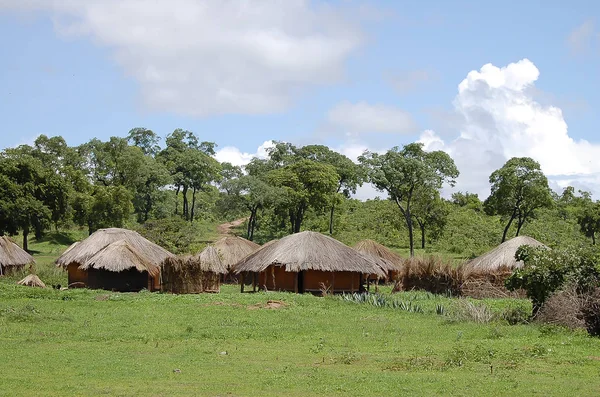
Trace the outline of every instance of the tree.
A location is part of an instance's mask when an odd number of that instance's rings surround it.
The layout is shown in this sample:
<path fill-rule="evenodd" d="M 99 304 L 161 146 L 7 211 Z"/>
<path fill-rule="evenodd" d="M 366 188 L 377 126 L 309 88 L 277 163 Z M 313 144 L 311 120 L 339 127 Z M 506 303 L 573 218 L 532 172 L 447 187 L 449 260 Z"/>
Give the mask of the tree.
<path fill-rule="evenodd" d="M 426 229 L 430 231 L 430 236 L 434 238 L 438 237 L 442 232 L 446 224 L 447 218 L 449 211 L 445 202 L 440 196 L 439 191 L 432 189 L 417 189 L 415 195 L 412 213 L 421 231 L 421 248 L 425 250 L 426 238 Z"/>
<path fill-rule="evenodd" d="M 412 143 L 404 146 L 401 151 L 398 147 L 391 148 L 385 155 L 366 151 L 358 160 L 367 167 L 369 180 L 379 191 L 386 191 L 392 201 L 396 203 L 405 220 L 409 236 L 410 256 L 414 257 L 414 241 L 412 208 L 414 196 L 418 189 L 435 190 L 440 190 L 445 182 L 454 185 L 459 173 L 452 158 L 446 153 L 441 151 L 427 152 L 423 150 L 423 143 Z"/>
<path fill-rule="evenodd" d="M 158 144 L 160 139 L 156 133 L 151 130 L 145 128 L 141 128 L 137 127 L 130 130 L 128 134 L 127 139 L 129 143 L 142 149 L 143 153 L 147 155 L 154 156 L 160 151 L 160 147 Z"/>
<path fill-rule="evenodd" d="M 289 218 L 292 233 L 299 233 L 307 209 L 312 208 L 318 211 L 330 206 L 338 185 L 338 176 L 333 166 L 309 160 L 301 160 L 287 166 L 271 171 L 267 176 L 267 181 L 273 186 L 282 188 L 283 194 L 277 204 L 280 210 L 284 211 Z"/>
<path fill-rule="evenodd" d="M 193 221 L 196 195 L 197 191 L 205 188 L 209 183 L 219 180 L 221 168 L 219 163 L 211 156 L 215 154 L 215 144 L 211 142 L 200 142 L 193 132 L 177 128 L 173 133 L 166 137 L 166 148 L 157 155 L 166 167 L 172 177 L 175 188 L 176 201 L 175 214 L 178 215 L 178 197 L 181 191 L 183 198 L 182 213 L 183 219 Z M 192 206 L 190 211 L 188 196 L 189 189 L 192 188 Z"/>
<path fill-rule="evenodd" d="M 547 178 L 541 170 L 539 163 L 528 157 L 510 159 L 503 167 L 493 172 L 489 179 L 491 186 L 491 193 L 484 203 L 484 207 L 488 215 L 499 215 L 507 221 L 501 241 L 504 242 L 512 223 L 517 220 L 516 236 L 518 236 L 525 222 L 535 217 L 535 210 L 553 205 Z"/>
<path fill-rule="evenodd" d="M 593 245 L 596 245 L 596 233 L 600 232 L 600 202 L 592 202 L 590 198 L 590 200 L 585 202 L 585 203 L 580 210 L 577 216 L 577 221 L 580 227 L 580 230 L 586 237 L 591 238 Z"/>
<path fill-rule="evenodd" d="M 461 207 L 465 207 L 479 212 L 483 211 L 483 204 L 479 198 L 478 194 L 466 192 L 465 193 L 461 192 L 457 192 L 452 194 L 451 199 L 452 199 L 452 203 Z"/>
<path fill-rule="evenodd" d="M 116 227 L 123 227 L 133 209 L 132 202 L 133 197 L 130 191 L 122 186 L 107 186 L 98 185 L 93 187 L 91 194 L 78 194 L 75 198 L 73 203 L 74 209 L 74 221 L 81 226 L 87 225 L 89 234 L 101 228 Z"/>
<path fill-rule="evenodd" d="M 355 163 L 347 157 L 330 149 L 326 146 L 322 145 L 308 145 L 296 150 L 296 153 L 301 157 L 306 159 L 315 161 L 333 166 L 338 176 L 337 187 L 336 193 L 341 193 L 343 197 L 350 198 L 350 194 L 355 194 L 358 186 L 362 186 L 364 180 L 366 176 L 363 167 Z M 329 233 L 333 235 L 334 213 L 336 204 L 339 203 L 339 197 L 336 196 L 336 199 L 332 200 L 330 211 L 329 226 Z"/>

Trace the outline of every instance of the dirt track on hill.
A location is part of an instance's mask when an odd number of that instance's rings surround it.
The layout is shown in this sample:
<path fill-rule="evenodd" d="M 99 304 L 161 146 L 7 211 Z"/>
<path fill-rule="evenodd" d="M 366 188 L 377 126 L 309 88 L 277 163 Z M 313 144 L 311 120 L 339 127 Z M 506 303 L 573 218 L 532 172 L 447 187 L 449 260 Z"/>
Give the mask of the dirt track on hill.
<path fill-rule="evenodd" d="M 230 222 L 224 223 L 217 226 L 217 230 L 219 234 L 219 238 L 222 237 L 227 236 L 232 234 L 231 229 L 239 226 L 245 222 L 248 218 L 241 218 Z"/>

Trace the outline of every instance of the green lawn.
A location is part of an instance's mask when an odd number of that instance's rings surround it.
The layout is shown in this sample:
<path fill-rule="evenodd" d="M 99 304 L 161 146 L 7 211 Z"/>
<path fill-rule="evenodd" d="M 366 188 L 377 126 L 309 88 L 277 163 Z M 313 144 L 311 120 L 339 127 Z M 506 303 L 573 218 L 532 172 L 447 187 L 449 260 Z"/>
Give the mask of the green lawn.
<path fill-rule="evenodd" d="M 538 325 L 509 325 L 501 319 L 484 324 L 453 320 L 459 300 L 424 293 L 406 292 L 392 297 L 422 308 L 423 314 L 344 301 L 338 297 L 320 297 L 279 293 L 240 294 L 237 286 L 223 286 L 221 294 L 187 295 L 182 296 L 144 292 L 135 294 L 85 290 L 34 289 L 15 285 L 18 276 L 0 279 L 0 396 L 231 396 L 445 395 L 458 396 L 489 395 L 600 396 L 600 339 L 588 337 L 584 332 L 574 332 Z M 59 283 L 65 276 L 51 266 L 50 252 L 61 245 L 45 242 L 34 248 L 49 259 L 37 266 L 40 275 Z M 495 300 L 483 302 L 498 313 L 510 306 L 530 306 L 526 301 Z M 284 307 L 273 309 L 264 307 L 268 300 L 283 300 Z M 442 306 L 446 315 L 435 314 Z"/>

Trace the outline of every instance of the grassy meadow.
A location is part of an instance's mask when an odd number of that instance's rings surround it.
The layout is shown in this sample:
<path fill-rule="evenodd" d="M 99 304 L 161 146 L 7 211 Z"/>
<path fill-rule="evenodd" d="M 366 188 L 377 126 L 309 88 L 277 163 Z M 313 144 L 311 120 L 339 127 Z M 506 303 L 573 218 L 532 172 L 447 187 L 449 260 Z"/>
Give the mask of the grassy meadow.
<path fill-rule="evenodd" d="M 381 297 L 397 304 L 382 307 L 331 297 L 265 292 L 240 294 L 238 286 L 223 286 L 221 294 L 175 295 L 155 293 L 115 293 L 95 290 L 34 289 L 15 285 L 19 275 L 0 278 L 0 396 L 180 396 L 249 396 L 254 395 L 273 396 L 440 395 L 449 396 L 498 395 L 563 395 L 600 396 L 600 339 L 588 337 L 587 333 L 534 324 L 509 325 L 502 315 L 513 310 L 530 311 L 530 302 L 523 300 L 487 300 L 476 303 L 488 307 L 486 322 L 479 323 L 463 317 L 464 300 L 419 292 L 389 293 L 389 288 L 382 288 Z M 66 274 L 52 266 L 53 261 L 75 236 L 63 236 L 30 245 L 36 253 L 38 275 L 48 284 L 66 284 Z"/>

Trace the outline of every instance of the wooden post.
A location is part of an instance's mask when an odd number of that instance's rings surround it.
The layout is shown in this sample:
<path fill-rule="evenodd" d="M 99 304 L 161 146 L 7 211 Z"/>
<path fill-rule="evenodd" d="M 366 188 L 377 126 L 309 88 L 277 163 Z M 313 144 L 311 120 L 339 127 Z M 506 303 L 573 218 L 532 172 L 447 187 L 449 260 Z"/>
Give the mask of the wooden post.
<path fill-rule="evenodd" d="M 240 274 L 241 286 L 241 291 L 239 292 L 243 293 L 244 291 L 244 278 L 245 272 L 243 272 Z"/>
<path fill-rule="evenodd" d="M 256 272 L 253 272 L 253 292 L 256 292 Z"/>

